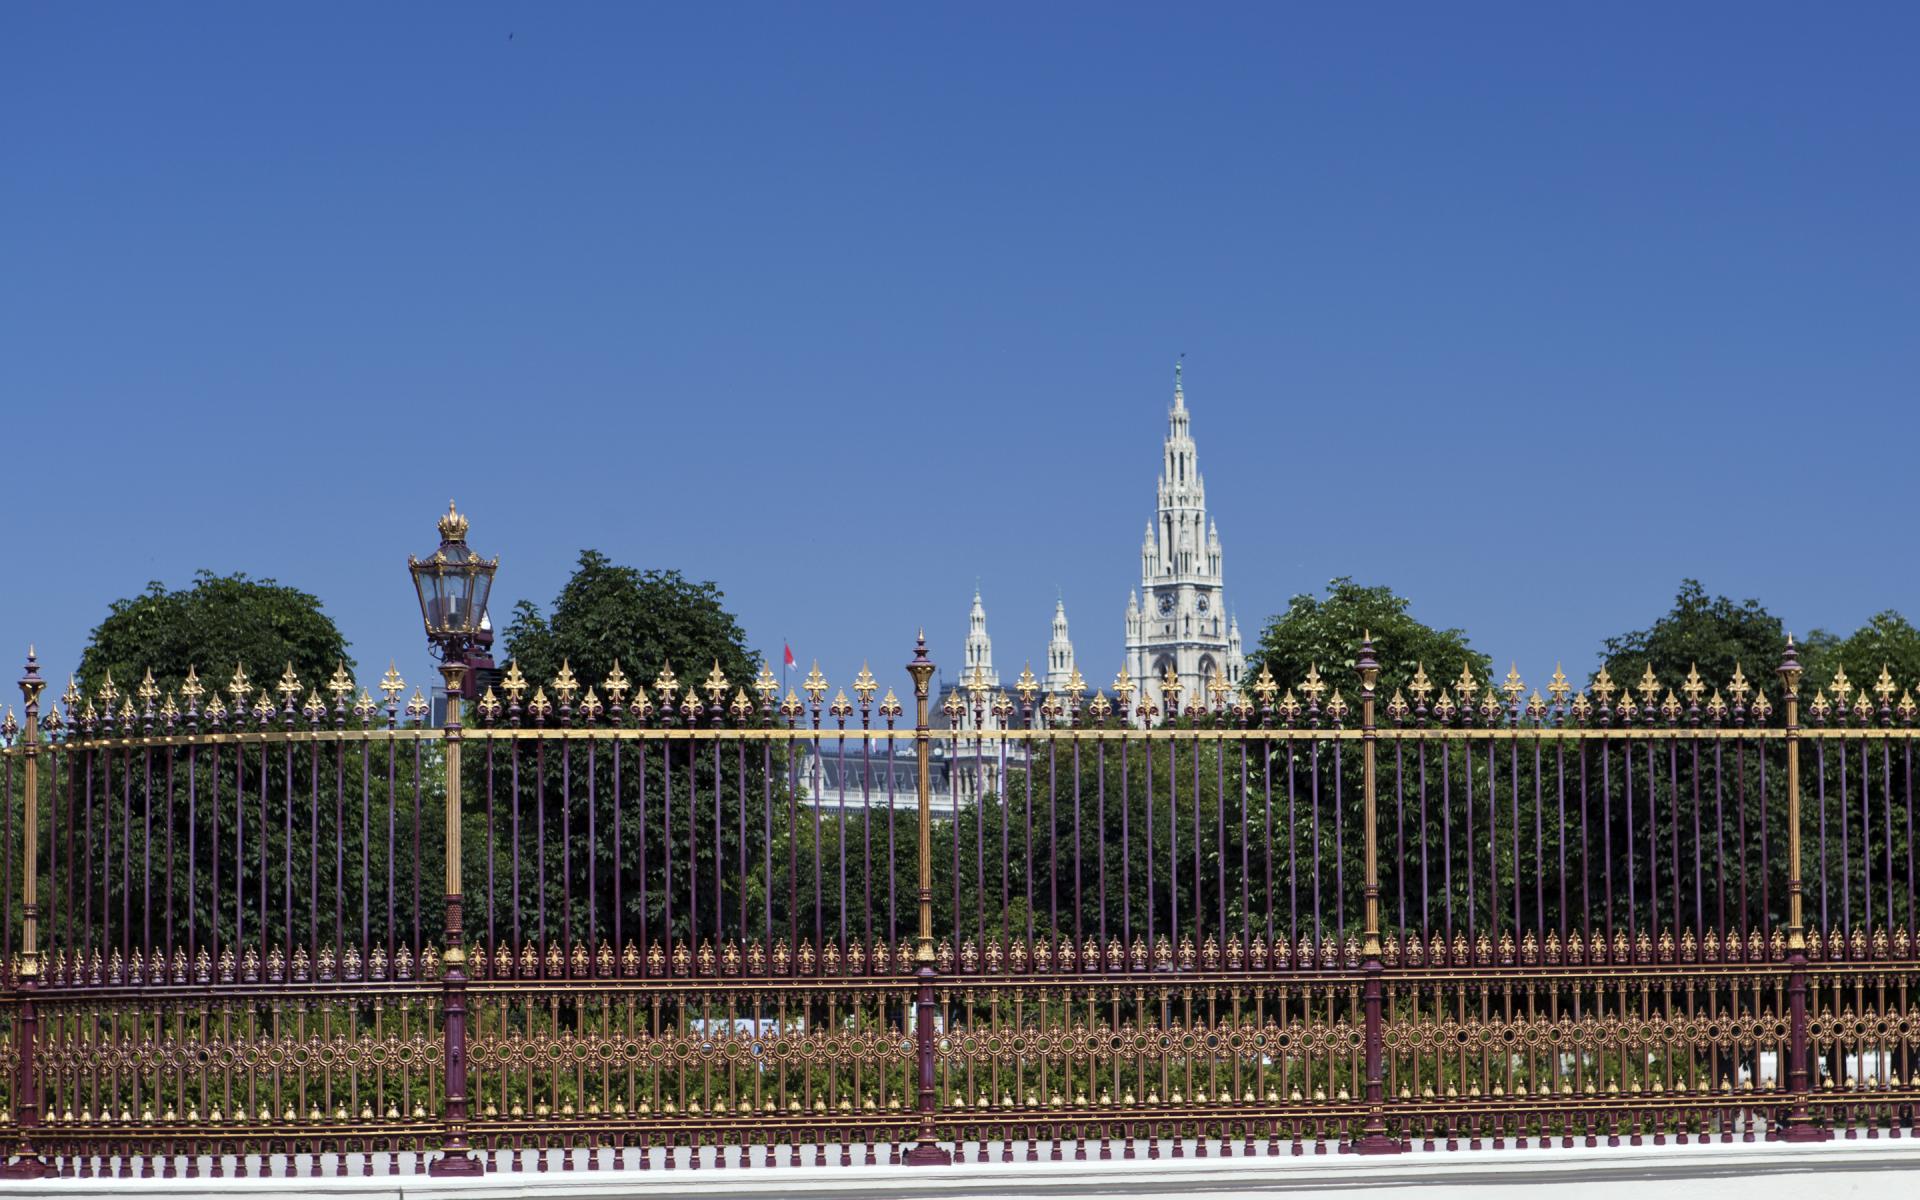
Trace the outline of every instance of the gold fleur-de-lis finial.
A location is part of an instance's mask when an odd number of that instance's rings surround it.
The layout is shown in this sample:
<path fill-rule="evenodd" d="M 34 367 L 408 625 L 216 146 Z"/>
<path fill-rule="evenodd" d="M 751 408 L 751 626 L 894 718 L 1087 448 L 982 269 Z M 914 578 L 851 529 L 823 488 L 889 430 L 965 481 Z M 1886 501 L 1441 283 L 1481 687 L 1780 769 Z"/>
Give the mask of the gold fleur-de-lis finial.
<path fill-rule="evenodd" d="M 1711 719 L 1717 722 L 1724 720 L 1728 712 L 1728 707 L 1719 690 L 1715 689 L 1706 704 L 1706 711 Z"/>
<path fill-rule="evenodd" d="M 235 708 L 239 709 L 247 696 L 252 692 L 253 688 L 242 665 L 237 663 L 235 670 L 226 690 L 233 699 Z"/>
<path fill-rule="evenodd" d="M 1290 722 L 1298 718 L 1303 708 L 1291 689 L 1287 689 L 1275 708 L 1284 720 Z"/>
<path fill-rule="evenodd" d="M 1084 679 L 1077 666 L 1070 670 L 1067 686 L 1067 691 L 1073 704 L 1077 707 L 1080 699 L 1087 689 Z"/>
<path fill-rule="evenodd" d="M 1317 663 L 1310 663 L 1309 669 L 1300 687 L 1300 691 L 1308 697 L 1309 706 L 1317 704 L 1319 698 L 1326 690 L 1326 685 L 1317 669 Z"/>
<path fill-rule="evenodd" d="M 1424 705 L 1427 697 L 1432 693 L 1433 685 L 1431 680 L 1425 671 L 1423 663 L 1417 663 L 1415 672 L 1408 684 L 1407 690 L 1414 696 L 1416 704 Z"/>
<path fill-rule="evenodd" d="M 1883 663 L 1877 680 L 1873 685 L 1873 690 L 1880 698 L 1883 704 L 1889 703 L 1897 687 L 1888 669 L 1887 665 Z"/>
<path fill-rule="evenodd" d="M 393 704 L 395 697 L 405 689 L 405 682 L 398 672 L 396 664 L 390 659 L 390 666 L 382 677 L 378 686 L 384 697 L 389 707 Z"/>
<path fill-rule="evenodd" d="M 1686 695 L 1690 704 L 1697 703 L 1699 699 L 1706 691 L 1706 685 L 1697 670 L 1697 664 L 1690 664 L 1688 673 L 1681 687 L 1681 692 Z"/>
<path fill-rule="evenodd" d="M 371 721 L 378 708 L 370 692 L 362 687 L 352 709 L 353 714 L 363 722 Z"/>
<path fill-rule="evenodd" d="M 966 708 L 965 702 L 961 697 L 958 689 L 949 691 L 941 707 L 948 719 L 951 726 L 958 727 L 964 719 Z"/>
<path fill-rule="evenodd" d="M 1556 666 L 1547 688 L 1547 692 L 1555 705 L 1563 704 L 1572 689 L 1569 683 L 1560 663 L 1556 661 Z"/>
<path fill-rule="evenodd" d="M 1751 686 L 1744 675 L 1741 665 L 1737 661 L 1735 670 L 1727 687 L 1727 693 L 1731 696 L 1736 705 L 1743 703 L 1746 697 L 1752 691 Z"/>
<path fill-rule="evenodd" d="M 1861 689 L 1856 692 L 1856 697 L 1853 709 L 1855 717 L 1864 725 L 1870 723 L 1874 711 L 1872 703 L 1865 689 Z"/>
<path fill-rule="evenodd" d="M 1263 707 L 1270 706 L 1274 695 L 1280 690 L 1280 686 L 1272 673 L 1268 664 L 1263 662 L 1259 673 L 1251 689 L 1259 699 Z"/>
<path fill-rule="evenodd" d="M 589 721 L 597 720 L 604 710 L 605 706 L 593 687 L 589 685 L 582 696 L 577 710 Z"/>
<path fill-rule="evenodd" d="M 1661 686 L 1649 662 L 1645 667 L 1643 674 L 1636 686 L 1642 698 L 1642 707 L 1651 706 L 1658 695 Z"/>
<path fill-rule="evenodd" d="M 553 711 L 553 705 L 546 695 L 543 687 L 536 686 L 531 699 L 527 707 L 528 712 L 538 720 L 545 720 Z"/>
<path fill-rule="evenodd" d="M 1103 722 L 1111 715 L 1112 705 L 1105 696 L 1104 690 L 1096 690 L 1095 696 L 1088 706 L 1089 713 L 1095 721 Z"/>
<path fill-rule="evenodd" d="M 611 703 L 616 706 L 621 705 L 632 688 L 631 682 L 622 669 L 617 657 L 612 663 L 610 671 L 603 681 L 602 688 L 611 699 Z"/>
<path fill-rule="evenodd" d="M 877 710 L 882 718 L 890 721 L 899 718 L 903 712 L 903 707 L 893 691 L 890 687 L 882 698 Z"/>
<path fill-rule="evenodd" d="M 1611 698 L 1618 689 L 1605 665 L 1602 665 L 1594 678 L 1591 689 L 1603 708 L 1611 707 Z"/>
<path fill-rule="evenodd" d="M 1833 707 L 1827 696 L 1824 688 L 1817 690 L 1814 698 L 1809 707 L 1809 711 L 1815 719 L 1823 721 L 1831 716 Z"/>
<path fill-rule="evenodd" d="M 670 708 L 673 694 L 679 689 L 679 684 L 669 662 L 665 662 L 656 677 L 653 685 L 655 693 L 661 696 L 663 706 Z"/>
<path fill-rule="evenodd" d="M 1756 689 L 1753 700 L 1748 710 L 1754 720 L 1764 722 L 1773 710 L 1772 706 L 1765 695 L 1763 689 Z"/>
<path fill-rule="evenodd" d="M 877 682 L 871 671 L 868 663 L 864 661 L 862 667 L 856 676 L 853 687 L 860 704 L 864 707 L 871 703 L 873 695 L 878 689 Z"/>
<path fill-rule="evenodd" d="M 779 690 L 779 684 L 769 665 L 763 660 L 753 684 L 754 689 L 761 696 L 763 705 L 770 703 Z"/>
<path fill-rule="evenodd" d="M 288 661 L 276 688 L 284 703 L 289 701 L 300 693 L 303 686 L 297 676 L 292 663 Z"/>
<path fill-rule="evenodd" d="M 796 719 L 804 713 L 804 707 L 793 690 L 789 688 L 779 707 L 780 715 L 789 719 Z"/>
<path fill-rule="evenodd" d="M 1329 717 L 1336 722 L 1342 721 L 1349 711 L 1349 706 L 1344 700 L 1337 686 L 1332 692 L 1325 710 Z M 1492 693 L 1488 692 L 1490 698 Z"/>
<path fill-rule="evenodd" d="M 843 721 L 853 713 L 853 706 L 844 689 L 839 689 L 828 708 L 829 715 L 839 720 Z"/>
<path fill-rule="evenodd" d="M 1177 673 L 1170 663 L 1166 668 L 1160 684 L 1163 696 L 1168 697 L 1166 701 L 1170 714 L 1175 707 L 1175 702 L 1183 689 Z"/>
<path fill-rule="evenodd" d="M 208 718 L 216 722 L 223 720 L 228 710 L 216 692 L 210 698 L 204 710 Z M 91 720 L 94 716 L 92 702 L 88 701 L 84 715 L 87 720 Z"/>
<path fill-rule="evenodd" d="M 1116 676 L 1113 684 L 1120 708 L 1124 713 L 1128 708 L 1132 699 L 1137 690 L 1137 686 L 1125 664 L 1123 664 Z"/>
<path fill-rule="evenodd" d="M 1397 723 L 1405 721 L 1412 711 L 1401 690 L 1397 688 L 1384 708 L 1389 719 Z"/>
<path fill-rule="evenodd" d="M 502 689 L 511 704 L 517 704 L 529 687 L 527 681 L 516 660 L 510 660 L 508 670 L 501 682 Z"/>
<path fill-rule="evenodd" d="M 572 670 L 568 659 L 564 658 L 562 665 L 552 681 L 561 705 L 570 705 L 573 697 L 579 692 L 578 679 Z"/>
<path fill-rule="evenodd" d="M 303 715 L 311 722 L 316 722 L 324 718 L 327 710 L 325 702 L 321 698 L 319 690 L 317 687 L 310 689 L 302 709 Z"/>
<path fill-rule="evenodd" d="M 76 678 L 70 673 L 68 683 L 61 699 L 66 709 L 71 713 L 77 709 L 82 699 Z"/>
<path fill-rule="evenodd" d="M 1454 683 L 1453 689 L 1456 696 L 1461 704 L 1470 704 L 1473 698 L 1478 692 L 1479 686 L 1471 670 L 1471 661 L 1464 663 L 1460 675 Z"/>
<path fill-rule="evenodd" d="M 1916 703 L 1910 690 L 1903 690 L 1901 699 L 1895 710 L 1901 719 L 1903 723 L 1912 724 L 1916 714 Z"/>
<path fill-rule="evenodd" d="M 1015 691 L 1021 698 L 1023 704 L 1030 706 L 1039 689 L 1039 684 L 1031 669 L 1030 663 L 1026 663 L 1023 668 L 1015 686 Z"/>
<path fill-rule="evenodd" d="M 1232 687 L 1227 682 L 1217 666 L 1212 672 L 1206 687 L 1212 706 L 1218 708 L 1223 706 L 1227 695 L 1232 691 Z"/>
<path fill-rule="evenodd" d="M 718 659 L 716 658 L 709 673 L 704 682 L 704 688 L 708 693 L 712 704 L 717 706 L 730 685 L 721 667 Z"/>
<path fill-rule="evenodd" d="M 489 686 L 476 705 L 477 711 L 482 718 L 488 721 L 498 720 L 504 708 L 495 693 L 493 687 Z"/>
<path fill-rule="evenodd" d="M 337 664 L 327 684 L 327 690 L 337 705 L 354 691 L 354 681 L 346 669 L 343 660 Z"/>
<path fill-rule="evenodd" d="M 1844 707 L 1848 695 L 1853 689 L 1853 685 L 1846 675 L 1844 665 L 1837 667 L 1829 689 L 1833 693 L 1834 701 Z"/>
<path fill-rule="evenodd" d="M 1543 720 L 1547 713 L 1547 704 L 1536 688 L 1529 698 L 1524 710 L 1527 718 L 1537 722 Z"/>
<path fill-rule="evenodd" d="M 160 709 L 160 716 L 171 725 L 179 715 L 179 709 L 176 703 L 174 693 L 169 690 Z M 56 708 L 53 714 L 57 717 L 59 709 Z"/>
<path fill-rule="evenodd" d="M 1660 711 L 1663 717 L 1670 722 L 1677 721 L 1682 713 L 1682 706 L 1673 690 L 1669 687 L 1665 698 L 1661 703 Z"/>
<path fill-rule="evenodd" d="M 103 709 L 111 716 L 114 704 L 118 700 L 120 693 L 113 680 L 110 668 L 105 674 L 104 682 L 98 692 L 97 697 Z"/>
<path fill-rule="evenodd" d="M 802 688 L 808 695 L 811 703 L 817 707 L 828 688 L 828 682 L 820 670 L 817 659 L 813 662 L 808 674 L 802 683 Z"/>
<path fill-rule="evenodd" d="M 1517 670 L 1517 663 L 1512 663 L 1500 690 L 1506 695 L 1509 705 L 1516 704 L 1525 692 L 1526 688 Z"/>
<path fill-rule="evenodd" d="M 1002 690 L 993 702 L 992 710 L 996 716 L 1003 724 L 1008 721 L 1014 711 L 1014 705 L 1008 693 Z"/>
<path fill-rule="evenodd" d="M 984 668 L 977 664 L 969 672 L 964 684 L 976 707 L 984 706 L 986 695 L 990 688 Z"/>
<path fill-rule="evenodd" d="M 1585 722 L 1590 719 L 1593 710 L 1592 705 L 1583 691 L 1576 691 L 1569 706 L 1569 710 L 1577 721 Z"/>
<path fill-rule="evenodd" d="M 419 688 L 416 687 L 405 708 L 406 716 L 411 720 L 418 722 L 424 719 L 430 710 L 429 705 Z"/>
<path fill-rule="evenodd" d="M 1496 723 L 1499 719 L 1503 709 L 1492 688 L 1488 687 L 1484 691 L 1479 707 L 1479 711 L 1484 721 L 1490 724 Z"/>
<path fill-rule="evenodd" d="M 747 694 L 745 688 L 738 688 L 734 697 L 729 706 L 729 714 L 737 721 L 745 721 L 754 713 L 754 704 Z"/>
<path fill-rule="evenodd" d="M 135 691 L 142 702 L 143 707 L 151 708 L 154 700 L 158 699 L 161 691 L 155 682 L 151 668 L 146 668 L 142 682 Z"/>

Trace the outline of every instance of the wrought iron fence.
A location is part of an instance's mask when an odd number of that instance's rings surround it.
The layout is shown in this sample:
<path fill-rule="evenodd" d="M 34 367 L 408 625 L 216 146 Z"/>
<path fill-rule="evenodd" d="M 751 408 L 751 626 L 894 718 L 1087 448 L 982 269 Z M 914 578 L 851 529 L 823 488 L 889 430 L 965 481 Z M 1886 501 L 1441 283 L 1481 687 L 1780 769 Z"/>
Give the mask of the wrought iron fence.
<path fill-rule="evenodd" d="M 1042 697 L 1029 675 L 1008 695 L 971 680 L 932 727 L 924 646 L 911 663 L 913 714 L 863 670 L 849 698 L 813 672 L 800 690 L 674 677 L 505 681 L 437 729 L 392 671 L 372 696 L 341 671 L 317 687 L 299 679 L 101 689 L 44 706 L 38 665 L 22 681 L 26 720 L 5 724 L 1 934 L 14 952 L 0 1009 L 10 1172 L 180 1174 L 574 1168 L 1270 1153 L 1910 1134 L 1920 1093 L 1914 810 L 1915 703 L 1886 676 L 1862 689 L 1839 677 L 1806 704 L 1791 649 L 1773 702 L 1751 681 L 1571 685 L 1426 678 L 1383 700 L 1370 642 L 1341 689 L 1315 672 L 1285 692 L 1272 678 L 1183 698 L 1177 680 Z M 959 802 L 936 818 L 928 799 L 936 761 Z"/>

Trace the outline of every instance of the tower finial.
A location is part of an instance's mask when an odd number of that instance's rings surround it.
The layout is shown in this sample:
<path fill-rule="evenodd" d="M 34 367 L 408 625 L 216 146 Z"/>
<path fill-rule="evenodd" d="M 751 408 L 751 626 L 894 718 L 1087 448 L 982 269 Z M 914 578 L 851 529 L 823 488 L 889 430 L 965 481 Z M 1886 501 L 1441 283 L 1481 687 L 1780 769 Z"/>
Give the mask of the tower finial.
<path fill-rule="evenodd" d="M 1175 373 L 1175 408 L 1184 407 L 1183 398 L 1183 385 L 1182 378 L 1185 353 L 1181 352 L 1176 360 Z"/>

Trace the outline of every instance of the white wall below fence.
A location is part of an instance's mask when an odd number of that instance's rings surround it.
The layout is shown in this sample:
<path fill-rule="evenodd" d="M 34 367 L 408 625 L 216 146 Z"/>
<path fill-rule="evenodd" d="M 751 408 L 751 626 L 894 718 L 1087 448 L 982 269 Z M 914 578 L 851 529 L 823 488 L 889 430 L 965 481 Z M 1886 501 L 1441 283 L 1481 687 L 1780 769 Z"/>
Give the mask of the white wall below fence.
<path fill-rule="evenodd" d="M 1801 1146 L 1766 1144 L 1435 1152 L 1380 1158 L 1336 1154 L 1277 1157 L 990 1163 L 921 1170 L 897 1166 L 639 1170 L 501 1171 L 475 1180 L 435 1180 L 420 1174 L 374 1178 L 68 1179 L 0 1184 L 0 1195 L 27 1197 L 219 1196 L 231 1199 L 319 1194 L 373 1200 L 494 1200 L 508 1197 L 657 1198 L 876 1200 L 891 1198 L 982 1200 L 1023 1197 L 1122 1196 L 1126 1197 L 1277 1196 L 1407 1197 L 1412 1186 L 1421 1200 L 1480 1200 L 1542 1196 L 1572 1200 L 1646 1200 L 1683 1193 L 1688 1200 L 1763 1200 L 1920 1195 L 1920 1140 L 1883 1138 Z"/>

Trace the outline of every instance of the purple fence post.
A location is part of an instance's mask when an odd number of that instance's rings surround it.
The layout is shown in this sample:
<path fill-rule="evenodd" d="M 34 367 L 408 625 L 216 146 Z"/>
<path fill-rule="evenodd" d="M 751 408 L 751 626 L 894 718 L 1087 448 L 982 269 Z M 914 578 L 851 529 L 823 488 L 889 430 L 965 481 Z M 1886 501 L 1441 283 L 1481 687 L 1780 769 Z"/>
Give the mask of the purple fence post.
<path fill-rule="evenodd" d="M 442 963 L 445 1076 L 443 1155 L 428 1165 L 428 1175 L 438 1177 L 480 1176 L 485 1173 L 482 1161 L 471 1154 L 467 1136 L 468 1106 L 466 1087 L 465 955 L 462 945 L 461 820 L 461 697 L 465 663 L 449 662 L 442 665 L 448 705 L 444 734 L 446 782 L 445 821 L 445 903 L 446 945 Z"/>
<path fill-rule="evenodd" d="M 1791 1106 L 1780 1138 L 1788 1142 L 1817 1142 L 1829 1139 L 1829 1131 L 1814 1123 L 1807 1101 L 1810 1093 L 1807 996 L 1808 986 L 1807 947 L 1804 929 L 1799 768 L 1798 687 L 1802 672 L 1790 634 L 1784 657 L 1778 671 L 1784 694 L 1786 730 L 1789 854 L 1788 981 L 1790 1056 L 1787 1075 Z"/>
<path fill-rule="evenodd" d="M 53 1168 L 39 1155 L 32 1140 L 40 1121 L 39 1083 L 35 1062 L 37 1019 L 35 1001 L 40 965 L 37 937 L 38 914 L 38 824 L 37 809 L 39 714 L 38 700 L 44 686 L 31 646 L 19 685 L 24 701 L 25 719 L 22 744 L 24 800 L 22 895 L 23 899 L 22 949 L 18 983 L 19 1007 L 15 1025 L 16 1061 L 15 1106 L 16 1140 L 10 1160 L 0 1167 L 0 1177 L 17 1180 L 52 1176 Z"/>
<path fill-rule="evenodd" d="M 1361 681 L 1361 697 L 1364 816 L 1364 898 L 1363 984 L 1366 1117 L 1361 1135 L 1353 1148 L 1360 1154 L 1390 1154 L 1404 1152 L 1408 1146 L 1388 1133 L 1384 1117 L 1382 941 L 1380 927 L 1377 831 L 1376 758 L 1376 691 L 1380 668 L 1369 633 L 1365 633 L 1355 666 Z"/>
<path fill-rule="evenodd" d="M 936 666 L 927 657 L 923 630 L 918 637 L 914 658 L 906 667 L 914 682 L 916 702 L 916 742 L 918 762 L 918 897 L 919 919 L 915 956 L 918 985 L 915 1027 L 918 1075 L 917 1108 L 919 1121 L 916 1142 L 904 1158 L 908 1166 L 949 1165 L 953 1156 L 938 1143 L 935 1126 L 935 1087 L 934 997 L 935 953 L 932 926 L 931 821 L 930 801 L 930 728 L 928 718 L 929 685 Z"/>

